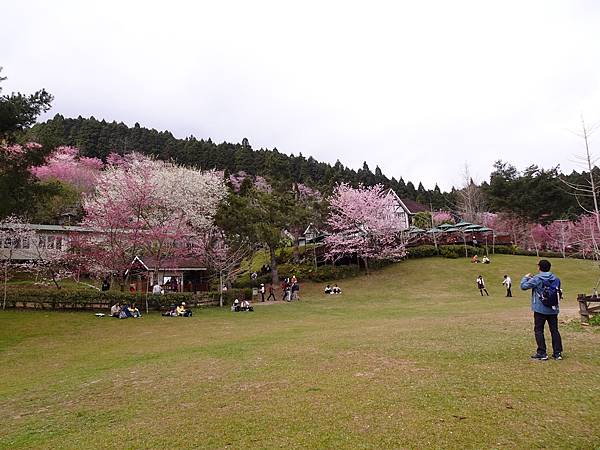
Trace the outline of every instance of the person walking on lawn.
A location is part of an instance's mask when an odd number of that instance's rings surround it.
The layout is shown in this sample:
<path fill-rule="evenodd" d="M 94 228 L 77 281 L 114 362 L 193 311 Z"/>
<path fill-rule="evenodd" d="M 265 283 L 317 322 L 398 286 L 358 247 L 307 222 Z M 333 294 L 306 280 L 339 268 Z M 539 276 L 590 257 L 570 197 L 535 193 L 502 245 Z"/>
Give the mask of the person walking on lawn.
<path fill-rule="evenodd" d="M 274 288 L 272 284 L 270 284 L 269 287 L 269 294 L 267 300 L 268 302 L 272 297 L 273 301 L 277 301 L 276 300 L 274 292 Z"/>
<path fill-rule="evenodd" d="M 536 353 L 530 357 L 535 360 L 547 360 L 548 358 L 544 334 L 545 323 L 548 322 L 551 335 L 553 354 L 553 359 L 558 360 L 562 360 L 562 340 L 558 328 L 559 301 L 561 289 L 561 284 L 560 279 L 550 272 L 551 264 L 548 260 L 543 259 L 538 262 L 539 273 L 534 276 L 530 273 L 526 274 L 521 281 L 520 286 L 522 290 L 532 289 L 531 308 L 534 314 L 534 331 L 537 347 Z"/>
<path fill-rule="evenodd" d="M 483 278 L 482 275 L 479 275 L 476 280 L 477 286 L 481 294 L 482 297 L 484 291 L 488 297 L 489 295 L 489 294 L 485 287 L 485 283 Z"/>

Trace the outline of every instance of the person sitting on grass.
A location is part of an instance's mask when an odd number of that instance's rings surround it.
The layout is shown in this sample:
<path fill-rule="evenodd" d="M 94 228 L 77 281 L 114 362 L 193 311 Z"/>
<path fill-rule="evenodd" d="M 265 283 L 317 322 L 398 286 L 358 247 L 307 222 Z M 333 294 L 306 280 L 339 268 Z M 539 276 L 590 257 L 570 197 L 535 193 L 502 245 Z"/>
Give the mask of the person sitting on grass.
<path fill-rule="evenodd" d="M 332 294 L 341 294 L 341 288 L 336 284 L 335 283 L 332 289 Z"/>
<path fill-rule="evenodd" d="M 111 317 L 119 318 L 120 313 L 122 309 L 122 307 L 121 302 L 118 302 L 112 306 L 110 312 Z"/>
<path fill-rule="evenodd" d="M 327 284 L 324 290 L 325 295 L 326 294 L 330 294 L 332 293 L 332 289 L 330 285 L 328 284 Z"/>
<path fill-rule="evenodd" d="M 163 313 L 162 312 L 162 316 L 170 317 L 177 316 L 177 308 L 175 304 L 171 304 L 169 310 L 168 310 Z"/>
<path fill-rule="evenodd" d="M 479 263 L 478 255 L 476 254 L 472 257 L 471 262 L 474 263 Z"/>
<path fill-rule="evenodd" d="M 243 300 L 241 303 L 241 310 L 244 311 L 253 311 L 253 308 L 249 300 Z"/>
<path fill-rule="evenodd" d="M 121 309 L 118 317 L 121 319 L 125 319 L 131 317 L 132 317 L 132 313 L 130 311 L 130 307 L 128 304 L 124 304 Z"/>
<path fill-rule="evenodd" d="M 178 316 L 186 317 L 190 317 L 192 316 L 192 312 L 191 309 L 188 308 L 185 302 L 182 302 L 180 306 L 178 306 L 176 311 Z"/>
<path fill-rule="evenodd" d="M 486 255 L 485 255 L 482 260 L 483 264 L 490 264 L 491 261 L 490 260 L 488 256 Z"/>
<path fill-rule="evenodd" d="M 232 306 L 231 307 L 231 311 L 234 312 L 239 312 L 240 310 L 240 303 L 238 299 L 236 298 L 233 302 Z"/>
<path fill-rule="evenodd" d="M 131 314 L 130 317 L 139 318 L 141 318 L 142 317 L 140 312 L 136 305 L 136 303 L 134 302 L 127 308 L 130 314 Z"/>

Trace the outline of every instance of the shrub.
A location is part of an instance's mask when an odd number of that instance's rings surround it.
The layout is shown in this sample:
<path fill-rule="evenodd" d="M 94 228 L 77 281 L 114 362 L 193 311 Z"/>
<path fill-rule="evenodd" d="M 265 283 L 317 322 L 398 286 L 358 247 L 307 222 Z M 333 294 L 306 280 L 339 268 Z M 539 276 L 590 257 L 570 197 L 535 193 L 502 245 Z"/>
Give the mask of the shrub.
<path fill-rule="evenodd" d="M 266 284 L 264 285 L 271 283 L 271 274 L 269 273 L 263 275 L 259 275 L 256 280 L 251 280 L 251 272 L 247 272 L 238 277 L 232 285 L 236 288 L 250 288 L 260 286 L 261 283 Z"/>
<path fill-rule="evenodd" d="M 517 246 L 515 246 L 498 245 L 493 247 L 493 252 L 499 254 L 516 254 L 517 250 Z"/>
<path fill-rule="evenodd" d="M 435 247 L 436 246 L 430 245 L 420 245 L 422 246 L 412 247 L 407 249 L 408 258 L 421 258 L 426 257 L 437 256 L 438 252 Z"/>
<path fill-rule="evenodd" d="M 595 314 L 589 318 L 589 324 L 593 326 L 600 326 L 600 314 Z"/>
<path fill-rule="evenodd" d="M 240 300 L 246 299 L 251 301 L 252 295 L 252 288 L 232 288 L 223 293 L 223 305 L 231 305 L 236 297 Z M 219 291 L 212 291 L 205 294 L 212 300 L 218 304 L 219 300 Z"/>
<path fill-rule="evenodd" d="M 312 272 L 309 279 L 316 282 L 323 282 L 325 281 L 342 279 L 356 276 L 362 272 L 358 265 L 333 266 L 331 265 L 324 265 L 319 267 L 317 271 Z"/>
<path fill-rule="evenodd" d="M 11 288 L 8 293 L 6 306 L 13 307 L 27 307 L 43 309 L 104 309 L 118 302 L 130 304 L 134 302 L 139 306 L 145 306 L 147 297 L 149 308 L 159 310 L 168 306 L 173 303 L 178 304 L 183 301 L 194 307 L 208 306 L 218 304 L 219 298 L 219 291 L 207 292 L 198 294 L 190 293 L 170 293 L 163 295 L 156 295 L 140 293 L 131 293 L 116 291 L 105 291 L 105 292 L 90 290 L 85 291 L 21 288 Z M 231 289 L 224 294 L 224 302 L 229 303 L 236 297 L 251 298 L 251 290 L 239 290 Z"/>
<path fill-rule="evenodd" d="M 446 258 L 455 259 L 461 257 L 462 253 L 458 246 L 441 246 L 440 249 L 440 255 Z"/>

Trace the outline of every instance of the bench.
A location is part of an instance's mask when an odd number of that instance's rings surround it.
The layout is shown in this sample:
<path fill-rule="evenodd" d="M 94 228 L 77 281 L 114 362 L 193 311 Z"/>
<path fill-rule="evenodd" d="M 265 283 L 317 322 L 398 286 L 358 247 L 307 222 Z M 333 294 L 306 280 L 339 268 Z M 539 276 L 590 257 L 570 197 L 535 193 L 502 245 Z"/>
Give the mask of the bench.
<path fill-rule="evenodd" d="M 600 313 L 600 297 L 596 295 L 591 296 L 587 296 L 584 294 L 578 294 L 577 299 L 579 306 L 580 317 L 582 323 L 589 323 L 589 318 L 595 314 Z M 592 305 L 596 302 L 596 306 Z"/>

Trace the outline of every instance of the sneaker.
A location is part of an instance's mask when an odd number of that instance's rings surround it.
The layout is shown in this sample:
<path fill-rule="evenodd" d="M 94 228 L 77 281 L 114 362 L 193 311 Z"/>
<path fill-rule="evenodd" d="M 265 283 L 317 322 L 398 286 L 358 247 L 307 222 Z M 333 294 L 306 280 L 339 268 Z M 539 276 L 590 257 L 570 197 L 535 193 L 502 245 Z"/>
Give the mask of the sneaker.
<path fill-rule="evenodd" d="M 537 353 L 533 355 L 532 354 L 531 359 L 542 361 L 544 361 L 548 360 L 548 358 L 547 354 L 541 354 Z"/>
<path fill-rule="evenodd" d="M 556 353 L 551 357 L 555 360 L 562 360 L 562 356 L 561 353 Z"/>

